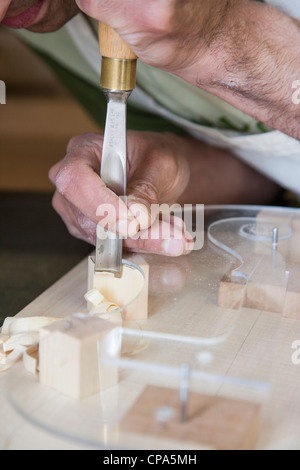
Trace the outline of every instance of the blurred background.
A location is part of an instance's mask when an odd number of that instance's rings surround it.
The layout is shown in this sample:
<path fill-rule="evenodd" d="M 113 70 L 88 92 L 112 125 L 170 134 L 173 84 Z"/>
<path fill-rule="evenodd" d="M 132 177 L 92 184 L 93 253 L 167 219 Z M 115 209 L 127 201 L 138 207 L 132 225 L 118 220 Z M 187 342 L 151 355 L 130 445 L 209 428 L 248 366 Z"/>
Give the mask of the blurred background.
<path fill-rule="evenodd" d="M 0 141 L 1 145 L 0 172 L 0 189 L 12 191 L 53 191 L 47 175 L 49 168 L 64 156 L 66 145 L 72 136 L 86 132 L 97 132 L 99 129 L 56 79 L 48 67 L 14 36 L 13 33 L 0 26 L 0 79 L 6 83 L 7 91 L 7 105 L 1 107 Z"/>
<path fill-rule="evenodd" d="M 99 128 L 73 99 L 57 80 L 47 66 L 20 42 L 13 34 L 0 25 L 0 79 L 6 83 L 6 105 L 0 105 L 0 326 L 3 319 L 17 313 L 92 251 L 93 247 L 71 237 L 59 217 L 52 208 L 51 202 L 54 189 L 48 179 L 48 172 L 51 166 L 64 157 L 67 143 L 72 136 L 87 132 L 100 132 Z"/>

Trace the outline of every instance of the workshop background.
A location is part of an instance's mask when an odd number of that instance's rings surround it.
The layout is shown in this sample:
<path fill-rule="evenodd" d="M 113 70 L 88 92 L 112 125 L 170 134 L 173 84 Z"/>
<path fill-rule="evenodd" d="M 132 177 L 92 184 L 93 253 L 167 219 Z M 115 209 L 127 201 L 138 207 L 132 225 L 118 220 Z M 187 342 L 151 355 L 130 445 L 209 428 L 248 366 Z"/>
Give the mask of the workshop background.
<path fill-rule="evenodd" d="M 92 251 L 91 246 L 70 236 L 64 224 L 52 208 L 51 202 L 54 189 L 48 178 L 48 172 L 51 166 L 64 157 L 67 143 L 72 136 L 87 132 L 99 132 L 100 130 L 68 93 L 58 82 L 46 65 L 21 43 L 12 33 L 0 26 L 0 79 L 6 83 L 6 105 L 0 106 L 0 291 L 0 327 L 4 318 L 15 315 Z"/>

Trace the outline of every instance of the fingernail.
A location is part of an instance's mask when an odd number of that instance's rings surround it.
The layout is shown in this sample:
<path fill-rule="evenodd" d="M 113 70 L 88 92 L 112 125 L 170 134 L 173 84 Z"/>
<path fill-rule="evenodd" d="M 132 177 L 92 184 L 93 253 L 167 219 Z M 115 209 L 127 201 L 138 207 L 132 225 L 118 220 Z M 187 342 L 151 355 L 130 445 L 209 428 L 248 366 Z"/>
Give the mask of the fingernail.
<path fill-rule="evenodd" d="M 168 239 L 163 242 L 163 251 L 166 255 L 171 256 L 180 256 L 183 254 L 184 250 L 184 243 L 182 239 Z"/>

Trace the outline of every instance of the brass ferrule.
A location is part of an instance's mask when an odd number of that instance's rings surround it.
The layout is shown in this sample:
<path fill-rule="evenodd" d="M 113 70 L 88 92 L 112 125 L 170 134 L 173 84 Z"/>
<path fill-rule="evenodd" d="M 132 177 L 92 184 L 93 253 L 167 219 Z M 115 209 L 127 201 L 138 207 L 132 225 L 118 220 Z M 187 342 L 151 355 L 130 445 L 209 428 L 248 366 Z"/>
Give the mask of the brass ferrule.
<path fill-rule="evenodd" d="M 135 88 L 136 84 L 136 78 L 137 60 L 133 60 L 113 59 L 105 57 L 102 57 L 101 82 L 101 87 L 104 89 L 114 91 L 131 91 Z"/>

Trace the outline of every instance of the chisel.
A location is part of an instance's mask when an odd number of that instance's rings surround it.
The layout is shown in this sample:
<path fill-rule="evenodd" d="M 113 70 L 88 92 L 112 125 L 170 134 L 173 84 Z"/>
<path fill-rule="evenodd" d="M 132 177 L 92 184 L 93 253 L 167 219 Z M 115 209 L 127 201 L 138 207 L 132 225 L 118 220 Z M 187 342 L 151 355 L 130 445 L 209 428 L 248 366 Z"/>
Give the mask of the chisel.
<path fill-rule="evenodd" d="M 101 75 L 101 87 L 107 99 L 107 111 L 101 165 L 101 178 L 108 188 L 114 192 L 118 197 L 126 196 L 127 144 L 126 140 L 127 128 L 126 124 L 127 102 L 135 86 L 136 82 L 137 57 L 123 39 L 112 29 L 103 23 L 99 23 L 99 45 L 102 58 Z M 122 238 L 98 226 L 97 235 L 95 263 L 95 272 L 107 271 L 117 275 L 121 274 L 123 243 Z"/>

